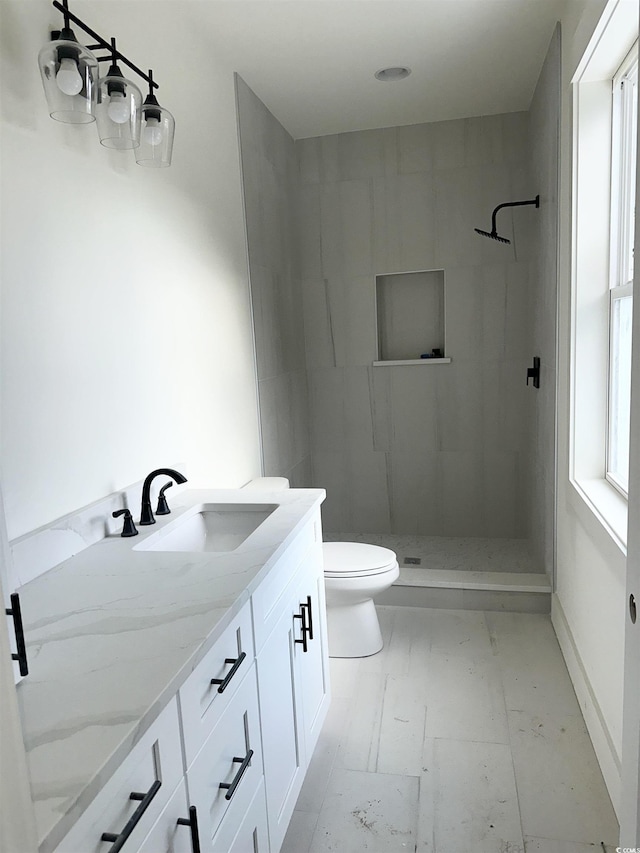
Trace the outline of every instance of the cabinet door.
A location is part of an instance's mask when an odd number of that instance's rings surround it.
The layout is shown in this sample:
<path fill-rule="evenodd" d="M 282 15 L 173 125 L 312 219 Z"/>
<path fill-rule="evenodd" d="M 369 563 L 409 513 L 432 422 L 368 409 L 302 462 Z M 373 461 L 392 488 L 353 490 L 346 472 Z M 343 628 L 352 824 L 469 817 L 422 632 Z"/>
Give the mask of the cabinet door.
<path fill-rule="evenodd" d="M 226 816 L 214 840 L 212 853 L 269 853 L 269 845 L 264 787 L 262 782 L 249 806 L 246 810 L 238 828 L 231 824 L 228 819 L 230 815 Z"/>
<path fill-rule="evenodd" d="M 197 847 L 193 846 L 190 826 L 180 824 L 177 820 L 188 820 L 189 816 L 185 781 L 182 779 L 172 797 L 146 838 L 138 849 L 137 853 L 196 853 Z"/>
<path fill-rule="evenodd" d="M 305 611 L 305 622 L 307 638 L 306 647 L 300 644 L 296 645 L 296 675 L 298 683 L 298 692 L 302 708 L 302 735 L 305 752 L 305 764 L 309 763 L 327 713 L 330 702 L 330 690 L 327 645 L 324 579 L 321 550 L 315 549 L 308 554 L 308 564 L 298 589 L 297 612 Z"/>
<path fill-rule="evenodd" d="M 303 748 L 301 740 L 301 720 L 296 675 L 296 649 L 301 648 L 295 641 L 301 637 L 300 621 L 293 618 L 296 599 L 290 594 L 280 617 L 257 657 L 258 680 L 263 746 L 266 797 L 271 853 L 276 853 L 280 848 L 303 781 L 305 769 Z"/>

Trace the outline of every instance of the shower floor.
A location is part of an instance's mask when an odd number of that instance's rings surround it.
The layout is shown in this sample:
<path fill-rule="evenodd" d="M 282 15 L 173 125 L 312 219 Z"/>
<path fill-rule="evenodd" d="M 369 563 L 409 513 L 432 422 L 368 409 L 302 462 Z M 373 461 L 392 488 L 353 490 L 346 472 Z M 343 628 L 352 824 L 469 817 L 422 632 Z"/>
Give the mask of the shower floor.
<path fill-rule="evenodd" d="M 508 610 L 522 612 L 550 612 L 551 585 L 548 577 L 534 557 L 528 540 L 516 539 L 453 538 L 411 535 L 324 533 L 324 541 L 349 541 L 364 542 L 389 548 L 397 554 L 401 574 L 391 589 L 375 600 L 381 604 L 492 610 Z"/>

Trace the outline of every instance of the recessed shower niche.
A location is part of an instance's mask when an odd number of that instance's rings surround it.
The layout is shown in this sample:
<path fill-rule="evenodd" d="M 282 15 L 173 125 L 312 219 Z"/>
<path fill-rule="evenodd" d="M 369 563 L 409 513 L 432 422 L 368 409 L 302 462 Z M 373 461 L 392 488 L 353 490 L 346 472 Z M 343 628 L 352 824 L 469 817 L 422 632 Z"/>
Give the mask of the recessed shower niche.
<path fill-rule="evenodd" d="M 394 364 L 429 364 L 450 362 L 451 358 L 445 358 L 444 270 L 423 271 L 376 275 L 376 298 L 378 359 L 373 365 Z"/>

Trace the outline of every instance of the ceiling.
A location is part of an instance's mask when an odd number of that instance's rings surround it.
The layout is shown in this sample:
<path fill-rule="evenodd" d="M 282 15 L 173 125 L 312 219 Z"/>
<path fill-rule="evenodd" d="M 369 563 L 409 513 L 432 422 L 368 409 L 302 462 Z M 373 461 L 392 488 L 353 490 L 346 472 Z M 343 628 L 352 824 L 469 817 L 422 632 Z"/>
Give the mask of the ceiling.
<path fill-rule="evenodd" d="M 197 16 L 201 35 L 206 35 L 293 136 L 299 138 L 372 128 L 452 119 L 528 109 L 563 0 L 339 0 L 208 0 L 183 5 Z M 383 67 L 405 65 L 413 70 L 408 78 L 395 82 L 378 82 L 373 74 Z"/>

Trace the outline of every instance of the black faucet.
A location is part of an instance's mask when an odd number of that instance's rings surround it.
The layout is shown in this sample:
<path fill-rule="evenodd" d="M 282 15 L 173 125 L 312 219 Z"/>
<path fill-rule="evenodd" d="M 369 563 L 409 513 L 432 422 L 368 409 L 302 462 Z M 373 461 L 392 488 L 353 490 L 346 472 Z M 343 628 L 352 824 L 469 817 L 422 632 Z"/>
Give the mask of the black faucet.
<path fill-rule="evenodd" d="M 155 523 L 155 518 L 151 507 L 150 492 L 151 484 L 155 477 L 162 475 L 170 477 L 177 483 L 180 484 L 187 482 L 187 478 L 174 469 L 164 468 L 153 470 L 147 477 L 144 482 L 142 492 L 142 500 L 140 521 L 140 525 L 150 525 Z"/>

